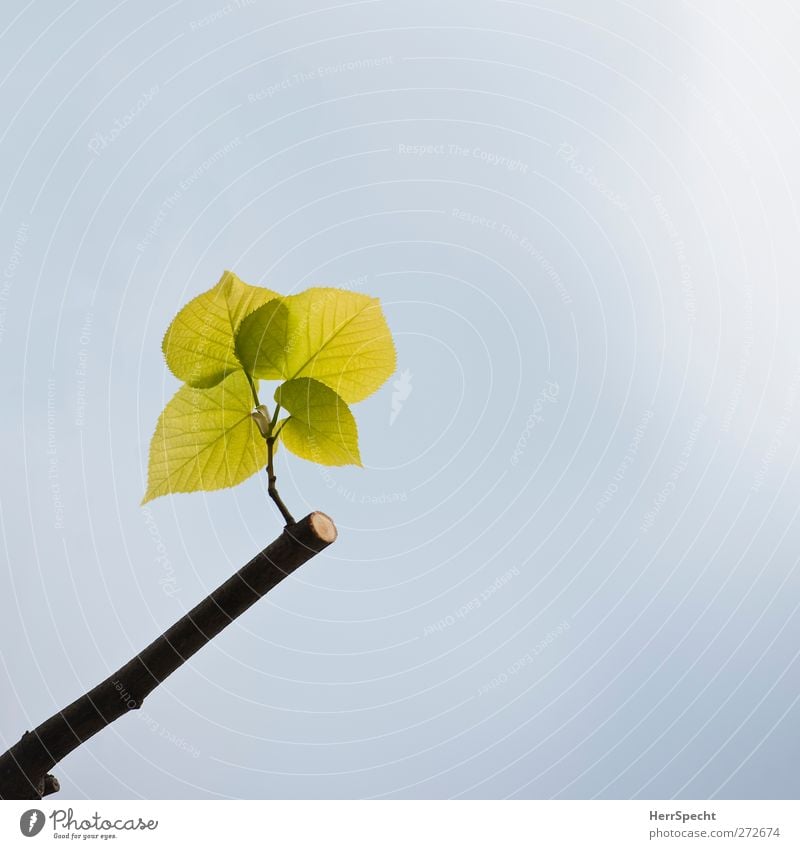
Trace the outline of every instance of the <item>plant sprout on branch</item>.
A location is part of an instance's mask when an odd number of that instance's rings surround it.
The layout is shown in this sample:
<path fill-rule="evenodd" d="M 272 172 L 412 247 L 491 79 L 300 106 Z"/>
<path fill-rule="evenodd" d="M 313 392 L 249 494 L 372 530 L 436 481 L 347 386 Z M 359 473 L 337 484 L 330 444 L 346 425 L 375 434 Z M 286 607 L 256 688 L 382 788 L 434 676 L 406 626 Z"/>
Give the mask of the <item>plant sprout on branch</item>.
<path fill-rule="evenodd" d="M 394 343 L 377 299 L 335 288 L 312 288 L 289 297 L 243 283 L 235 274 L 226 271 L 215 287 L 190 301 L 172 321 L 163 340 L 163 351 L 170 370 L 184 383 L 161 413 L 150 446 L 147 489 L 143 503 L 165 494 L 232 487 L 265 468 L 269 493 L 286 523 L 282 534 L 116 672 L 36 727 L 0 756 L 0 799 L 39 799 L 60 789 L 59 781 L 49 772 L 60 760 L 118 718 L 141 707 L 145 698 L 171 674 L 283 579 L 336 540 L 337 530 L 331 518 L 316 510 L 296 523 L 277 491 L 273 457 L 280 443 L 297 456 L 326 465 L 361 464 L 356 424 L 349 406 L 375 392 L 395 370 Z M 261 381 L 279 381 L 272 397 L 273 409 L 259 399 Z"/>
<path fill-rule="evenodd" d="M 312 288 L 289 297 L 246 284 L 227 270 L 215 287 L 189 302 L 171 322 L 163 341 L 164 358 L 173 374 L 185 382 L 162 412 L 151 442 L 147 491 L 143 503 L 163 494 L 232 487 L 263 468 L 267 472 L 268 492 L 288 525 L 294 521 L 277 490 L 273 458 L 281 442 L 294 455 L 325 465 L 361 464 L 356 423 L 349 406 L 374 393 L 395 370 L 395 344 L 377 298 L 336 288 Z M 274 391 L 272 411 L 259 397 L 260 381 L 282 381 Z"/>

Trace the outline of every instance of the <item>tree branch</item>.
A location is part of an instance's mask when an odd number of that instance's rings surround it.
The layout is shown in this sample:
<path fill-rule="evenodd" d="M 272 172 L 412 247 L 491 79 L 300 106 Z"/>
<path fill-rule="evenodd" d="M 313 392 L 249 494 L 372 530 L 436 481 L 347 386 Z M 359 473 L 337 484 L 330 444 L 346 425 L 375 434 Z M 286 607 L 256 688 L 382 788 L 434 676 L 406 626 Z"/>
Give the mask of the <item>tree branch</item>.
<path fill-rule="evenodd" d="M 0 757 L 0 799 L 39 799 L 60 789 L 58 781 L 48 773 L 50 769 L 69 753 L 128 711 L 140 708 L 145 698 L 167 677 L 284 578 L 333 542 L 337 535 L 334 523 L 324 514 L 315 511 L 297 523 L 291 522 L 278 538 L 135 657 L 101 683 L 30 732 L 25 732 L 22 739 Z"/>

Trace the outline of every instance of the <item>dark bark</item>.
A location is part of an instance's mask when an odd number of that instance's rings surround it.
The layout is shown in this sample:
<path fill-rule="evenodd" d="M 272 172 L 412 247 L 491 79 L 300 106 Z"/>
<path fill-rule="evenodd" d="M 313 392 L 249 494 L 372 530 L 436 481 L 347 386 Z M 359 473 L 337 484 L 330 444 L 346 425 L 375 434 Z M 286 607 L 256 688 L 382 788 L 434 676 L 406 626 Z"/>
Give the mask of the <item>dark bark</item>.
<path fill-rule="evenodd" d="M 336 531 L 332 521 L 322 513 L 313 513 L 298 522 L 287 526 L 278 538 L 135 657 L 101 683 L 30 732 L 25 732 L 21 740 L 0 757 L 0 799 L 39 799 L 60 789 L 58 782 L 48 771 L 73 750 L 122 715 L 141 706 L 145 698 L 167 677 L 284 578 L 335 540 Z"/>

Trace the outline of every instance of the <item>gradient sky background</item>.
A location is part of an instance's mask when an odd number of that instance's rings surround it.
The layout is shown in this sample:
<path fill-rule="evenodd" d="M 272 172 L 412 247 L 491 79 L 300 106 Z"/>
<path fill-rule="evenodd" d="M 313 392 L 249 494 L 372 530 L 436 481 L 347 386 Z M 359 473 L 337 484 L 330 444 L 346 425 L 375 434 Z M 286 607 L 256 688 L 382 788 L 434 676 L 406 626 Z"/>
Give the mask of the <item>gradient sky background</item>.
<path fill-rule="evenodd" d="M 280 452 L 281 491 L 296 515 L 318 508 L 335 517 L 341 538 L 176 673 L 136 711 L 82 747 L 56 768 L 65 798 L 344 797 L 796 798 L 800 793 L 798 728 L 800 357 L 798 333 L 799 16 L 789 3 L 429 2 L 74 2 L 67 6 L 8 0 L 0 26 L 0 275 L 2 410 L 0 731 L 4 748 L 118 667 L 276 536 L 281 526 L 259 477 L 229 491 L 162 498 L 142 509 L 148 444 L 158 413 L 177 387 L 160 354 L 161 336 L 177 309 L 231 267 L 245 280 L 287 293 L 318 284 L 351 287 L 382 298 L 411 391 L 392 421 L 393 381 L 356 409 L 365 468 L 323 469 Z"/>

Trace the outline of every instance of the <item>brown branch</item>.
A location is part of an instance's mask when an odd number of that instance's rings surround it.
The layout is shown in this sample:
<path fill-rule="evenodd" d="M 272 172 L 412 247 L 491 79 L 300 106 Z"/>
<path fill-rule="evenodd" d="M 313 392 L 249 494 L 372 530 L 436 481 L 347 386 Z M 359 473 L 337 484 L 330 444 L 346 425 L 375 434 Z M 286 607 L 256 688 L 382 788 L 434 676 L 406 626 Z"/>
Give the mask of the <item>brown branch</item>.
<path fill-rule="evenodd" d="M 166 678 L 284 578 L 333 542 L 337 535 L 334 523 L 324 514 L 315 511 L 298 522 L 289 524 L 278 538 L 135 657 L 101 683 L 30 732 L 0 757 L 0 799 L 37 799 L 59 790 L 59 783 L 48 771 L 70 752 L 128 711 L 140 708 L 145 698 Z"/>

